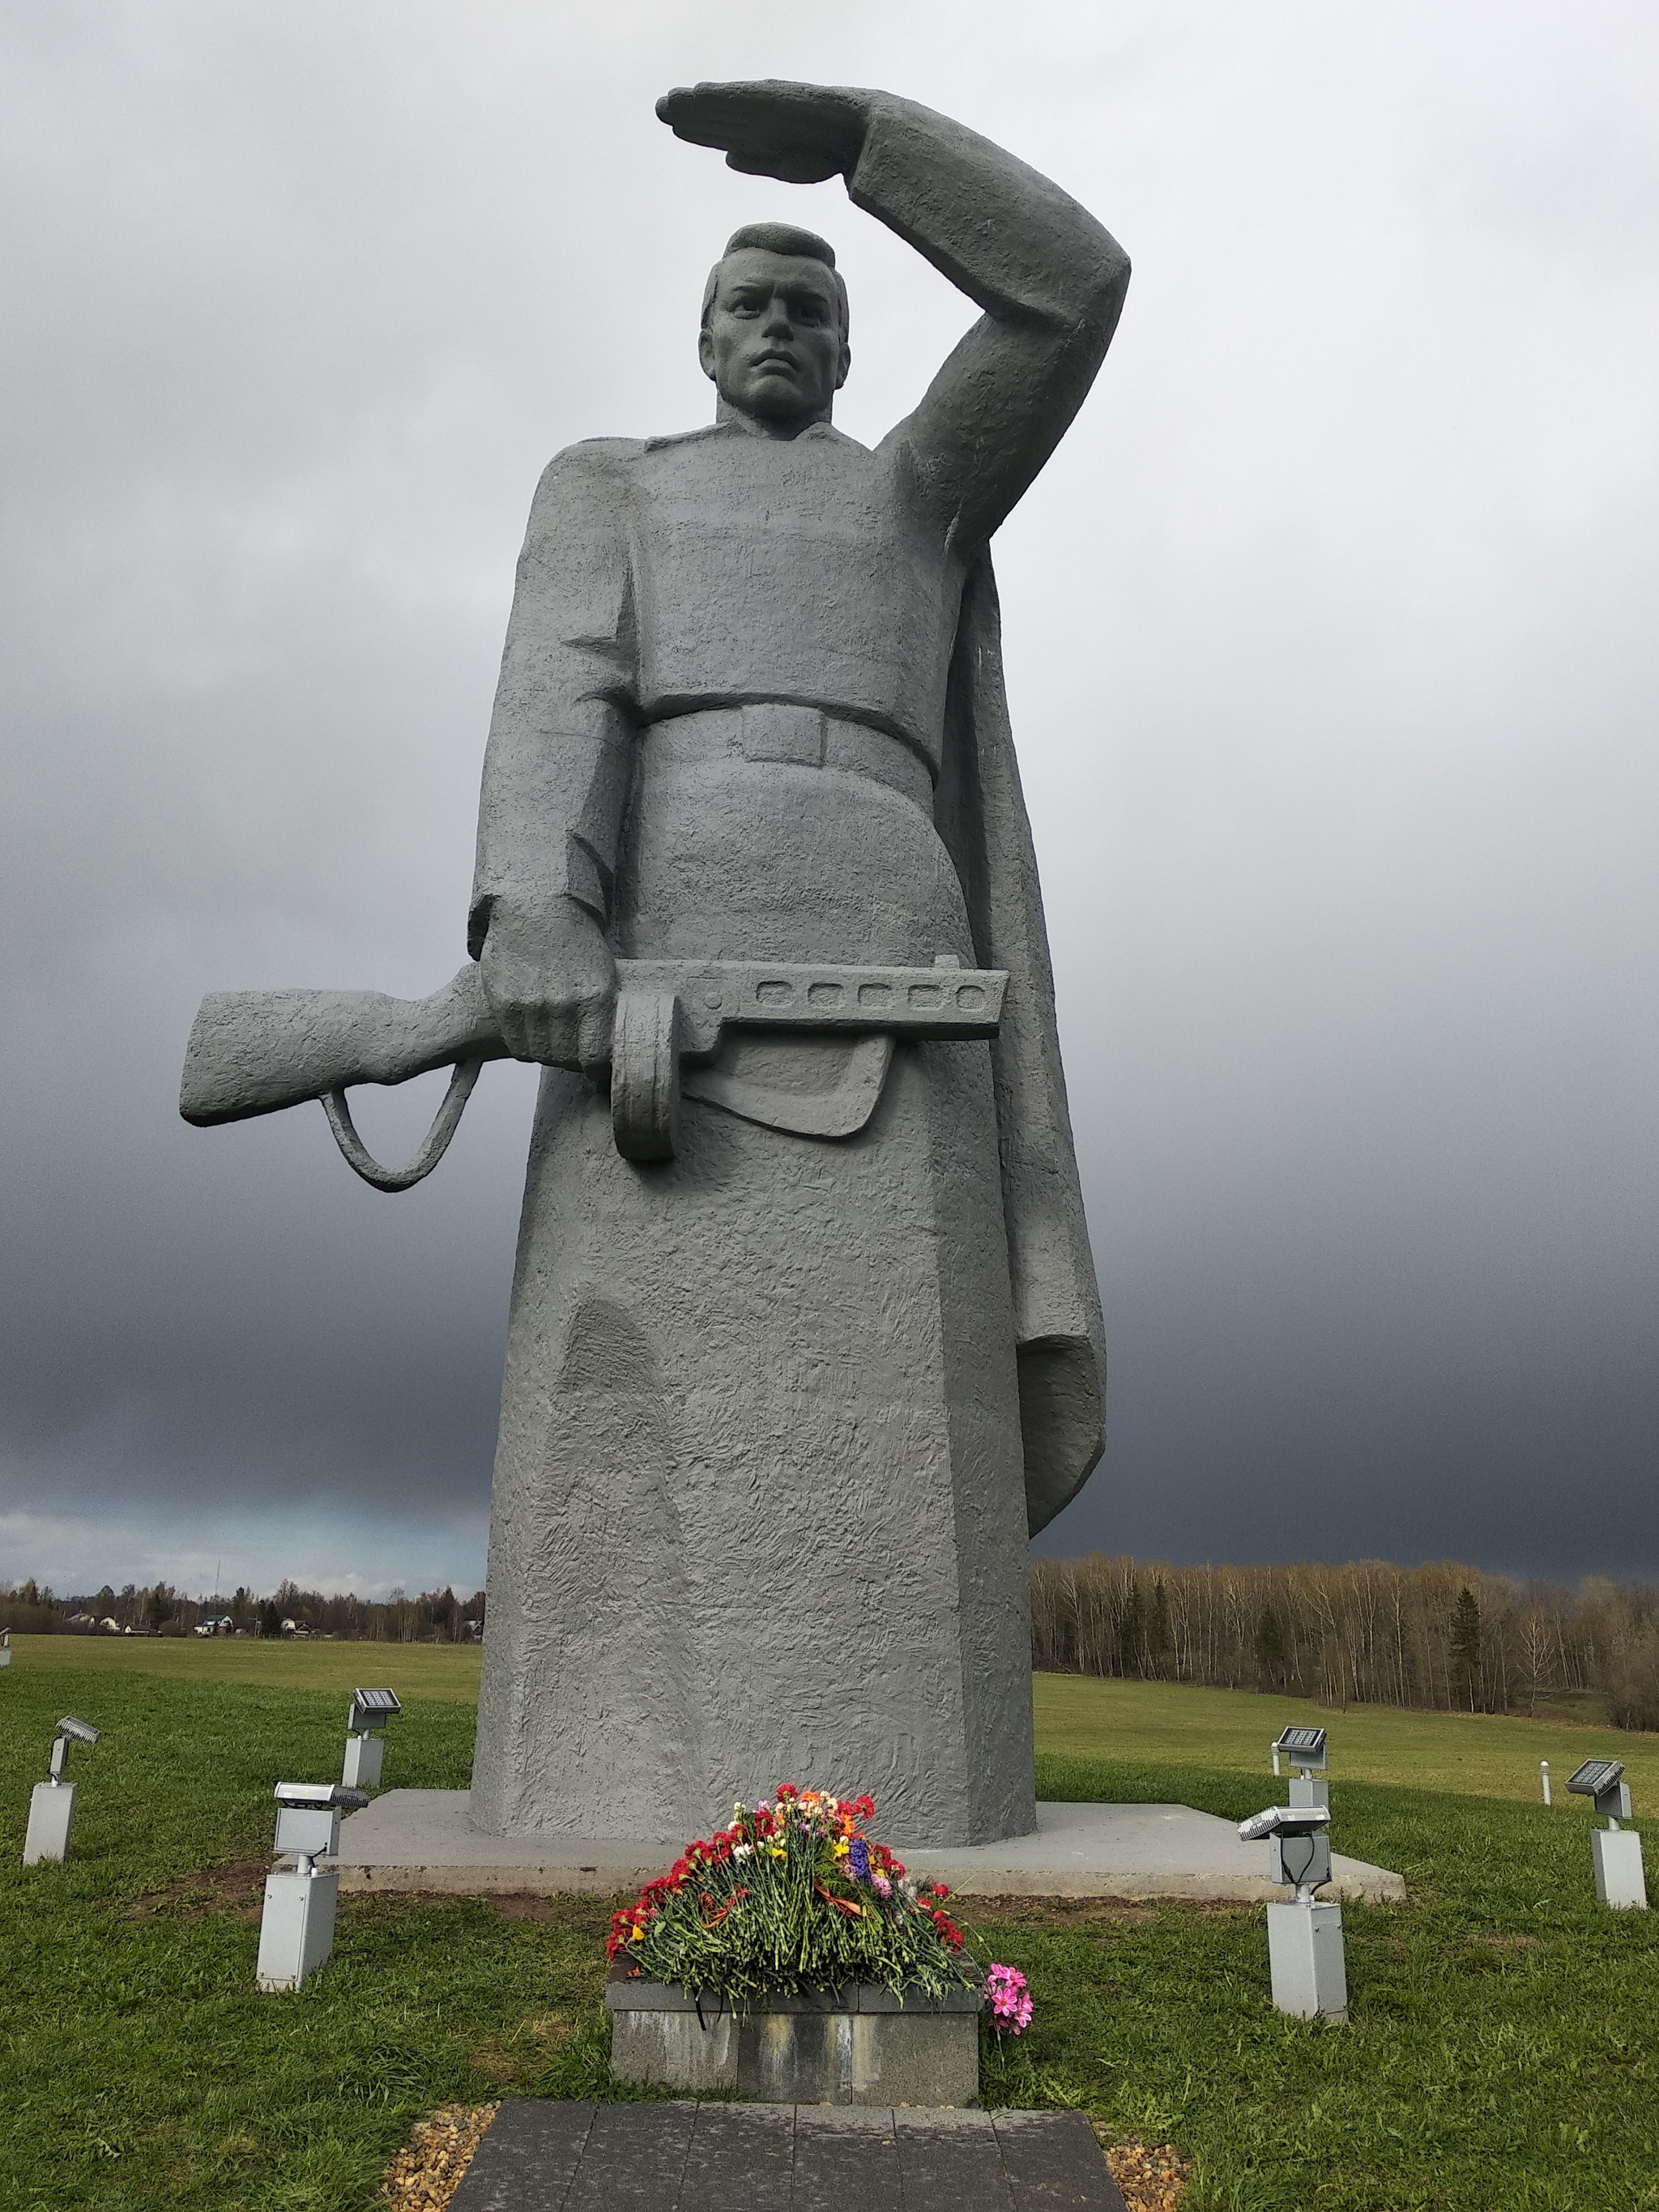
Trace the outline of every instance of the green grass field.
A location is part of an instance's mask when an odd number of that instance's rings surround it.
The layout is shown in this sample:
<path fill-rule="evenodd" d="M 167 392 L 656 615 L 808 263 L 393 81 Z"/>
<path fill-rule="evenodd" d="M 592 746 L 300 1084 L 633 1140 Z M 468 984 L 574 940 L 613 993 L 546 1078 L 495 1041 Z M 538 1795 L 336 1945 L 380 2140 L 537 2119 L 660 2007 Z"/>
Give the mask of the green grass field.
<path fill-rule="evenodd" d="M 1163 1763 L 1178 1741 L 1181 1763 L 1271 1778 L 1270 1744 L 1284 1726 L 1321 1725 L 1330 1730 L 1334 1783 L 1355 1781 L 1528 1802 L 1540 1798 L 1540 1761 L 1548 1759 L 1558 1800 L 1571 1770 L 1592 1756 L 1623 1760 L 1637 1801 L 1659 1811 L 1659 1737 L 1561 1720 L 1416 1712 L 1386 1707 L 1352 1707 L 1340 1713 L 1297 1699 L 1202 1688 L 1055 1675 L 1036 1677 L 1036 1712 L 1038 1737 L 1044 1750 L 1061 1755 Z"/>
<path fill-rule="evenodd" d="M 514 2094 L 613 2095 L 605 2061 L 601 1902 L 344 1899 L 331 1965 L 300 1996 L 261 1998 L 252 1987 L 258 1896 L 272 1831 L 271 1781 L 337 1772 L 348 1688 L 386 1682 L 406 1698 L 387 1756 L 389 1784 L 457 1788 L 467 1778 L 478 1654 L 465 1648 L 21 1638 L 0 1681 L 0 2021 L 6 2094 L 0 2112 L 0 2208 L 46 2211 L 368 2212 L 386 2159 L 434 2104 Z M 1416 2212 L 1659 2206 L 1659 1940 L 1654 1917 L 1601 1912 L 1591 1887 L 1587 1808 L 1534 1802 L 1539 1756 L 1559 1778 L 1591 1752 L 1625 1758 L 1641 1810 L 1659 1792 L 1659 1741 L 1565 1724 L 1359 1711 L 1337 1715 L 1241 1694 L 1046 1677 L 1037 1684 L 1041 1790 L 1052 1796 L 1182 1800 L 1233 1818 L 1272 1800 L 1266 1744 L 1285 1721 L 1314 1717 L 1331 1729 L 1338 1845 L 1404 1873 L 1412 1893 L 1403 1906 L 1345 1909 L 1353 2021 L 1346 2029 L 1284 2021 L 1269 2008 L 1262 1911 L 1024 1905 L 973 1909 L 969 1923 L 989 1954 L 1024 1966 L 1039 2000 L 1032 2035 L 987 2063 L 986 2094 L 998 2102 L 1081 2105 L 1120 2133 L 1172 2141 L 1197 2162 L 1189 2212 Z M 70 1710 L 108 1730 L 72 1767 L 82 1784 L 72 1863 L 24 1871 L 19 1863 L 28 1787 L 42 1776 L 52 1723 Z"/>

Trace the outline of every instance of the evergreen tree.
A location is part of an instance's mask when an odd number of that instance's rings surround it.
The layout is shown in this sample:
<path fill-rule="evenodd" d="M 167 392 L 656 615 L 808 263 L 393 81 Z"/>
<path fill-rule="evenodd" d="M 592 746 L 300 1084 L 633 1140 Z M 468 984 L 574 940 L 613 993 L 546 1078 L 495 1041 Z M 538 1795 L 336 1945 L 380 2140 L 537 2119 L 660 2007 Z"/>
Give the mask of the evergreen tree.
<path fill-rule="evenodd" d="M 1164 1582 L 1160 1577 L 1155 1583 L 1146 1633 L 1148 1670 L 1152 1675 L 1161 1677 L 1164 1671 L 1171 1642 L 1168 1595 Z"/>
<path fill-rule="evenodd" d="M 1283 1628 L 1277 1613 L 1271 1604 L 1263 1607 L 1255 1636 L 1255 1657 L 1259 1674 L 1274 1690 L 1282 1687 L 1285 1678 L 1286 1655 Z"/>
<path fill-rule="evenodd" d="M 1453 1671 L 1471 1711 L 1474 1711 L 1481 1670 L 1482 1633 L 1479 1605 L 1471 1589 L 1466 1584 L 1461 1590 L 1450 1619 L 1449 1647 Z"/>

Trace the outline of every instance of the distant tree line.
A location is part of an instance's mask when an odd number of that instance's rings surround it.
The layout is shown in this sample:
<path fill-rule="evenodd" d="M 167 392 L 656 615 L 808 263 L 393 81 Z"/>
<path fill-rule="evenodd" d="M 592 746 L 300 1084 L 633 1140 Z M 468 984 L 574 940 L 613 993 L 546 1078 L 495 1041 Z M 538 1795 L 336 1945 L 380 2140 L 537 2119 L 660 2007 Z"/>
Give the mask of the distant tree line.
<path fill-rule="evenodd" d="M 1172 1567 L 1099 1553 L 1078 1560 L 1036 1559 L 1031 1568 L 1033 1662 L 1040 1669 L 1190 1683 L 1298 1695 L 1330 1706 L 1370 1704 L 1494 1713 L 1533 1712 L 1572 1701 L 1594 1701 L 1620 1728 L 1659 1730 L 1659 1587 L 1588 1580 L 1577 1589 L 1510 1580 L 1449 1563 L 1407 1569 L 1370 1561 L 1342 1566 Z"/>
<path fill-rule="evenodd" d="M 398 1588 L 384 1601 L 305 1590 L 286 1579 L 269 1595 L 260 1596 L 243 1586 L 230 1595 L 189 1596 L 163 1581 L 146 1587 L 130 1583 L 118 1592 L 107 1583 L 95 1593 L 61 1597 L 30 1579 L 19 1584 L 0 1584 L 0 1628 L 17 1632 L 185 1636 L 214 1625 L 214 1632 L 273 1638 L 302 1636 L 395 1643 L 468 1641 L 480 1634 L 486 1606 L 483 1590 L 462 1600 L 451 1587 L 412 1596 Z"/>

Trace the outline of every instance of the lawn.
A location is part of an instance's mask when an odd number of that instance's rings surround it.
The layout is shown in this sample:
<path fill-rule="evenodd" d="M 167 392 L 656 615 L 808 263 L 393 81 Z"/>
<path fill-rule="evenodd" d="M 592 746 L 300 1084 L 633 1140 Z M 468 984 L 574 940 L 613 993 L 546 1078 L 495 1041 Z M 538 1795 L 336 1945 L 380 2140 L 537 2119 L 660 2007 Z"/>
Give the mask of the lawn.
<path fill-rule="evenodd" d="M 1353 1707 L 1340 1712 L 1297 1699 L 1181 1686 L 1042 1674 L 1036 1679 L 1036 1715 L 1039 1742 L 1051 1753 L 1163 1764 L 1170 1760 L 1271 1779 L 1269 1746 L 1285 1726 L 1310 1723 L 1329 1730 L 1333 1787 L 1353 1781 L 1523 1802 L 1540 1800 L 1540 1761 L 1548 1759 L 1557 1801 L 1572 1769 L 1591 1757 L 1623 1760 L 1638 1804 L 1659 1811 L 1659 1737 L 1560 1719 L 1419 1712 L 1382 1706 Z"/>
<path fill-rule="evenodd" d="M 258 1893 L 272 1828 L 271 1781 L 337 1772 L 348 1688 L 386 1682 L 406 1699 L 388 1752 L 389 1784 L 460 1787 L 468 1771 L 477 1652 L 430 1646 L 86 1642 L 24 1638 L 0 1680 L 0 2010 L 7 2092 L 0 2131 L 0 2207 L 115 2212 L 368 2212 L 388 2156 L 432 2106 L 514 2094 L 611 2095 L 601 2009 L 603 1903 L 343 1899 L 334 1960 L 299 1996 L 260 1998 L 252 1988 Z M 1599 1911 L 1590 1881 L 1587 1808 L 1532 1802 L 1540 1755 L 1561 1776 L 1592 1750 L 1626 1758 L 1640 1809 L 1659 1789 L 1659 1741 L 1562 1724 L 1353 1711 L 1311 1715 L 1331 1728 L 1339 1847 L 1402 1871 L 1412 1894 L 1401 1907 L 1345 1907 L 1353 2021 L 1346 2029 L 1285 2021 L 1268 2007 L 1262 1911 L 983 1905 L 971 1920 L 988 1954 L 1025 1967 L 1039 2000 L 1032 2035 L 987 2066 L 987 2096 L 1001 2102 L 1080 2104 L 1118 2133 L 1175 2142 L 1198 2167 L 1182 2211 L 1502 2211 L 1659 2204 L 1659 1941 L 1653 1917 Z M 1231 1693 L 1043 1678 L 1038 1686 L 1042 1790 L 1054 1796 L 1180 1799 L 1235 1818 L 1270 1800 L 1266 1742 L 1306 1707 Z M 82 1791 L 71 1863 L 24 1871 L 18 1863 L 27 1802 L 58 1715 L 71 1710 L 107 1729 L 97 1748 L 73 1754 Z"/>

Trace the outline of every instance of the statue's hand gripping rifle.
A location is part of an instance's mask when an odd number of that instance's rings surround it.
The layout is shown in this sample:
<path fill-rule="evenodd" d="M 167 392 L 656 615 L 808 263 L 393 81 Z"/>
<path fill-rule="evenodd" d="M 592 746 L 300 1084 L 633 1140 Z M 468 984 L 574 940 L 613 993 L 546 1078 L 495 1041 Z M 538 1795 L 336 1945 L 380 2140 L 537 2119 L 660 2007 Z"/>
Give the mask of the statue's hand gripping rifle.
<path fill-rule="evenodd" d="M 483 1062 L 508 1055 L 473 964 L 428 999 L 406 1001 L 374 992 L 287 991 L 214 994 L 203 1000 L 187 1047 L 180 1095 L 180 1115 L 195 1126 L 212 1126 L 321 1099 L 342 1153 L 357 1173 L 382 1191 L 404 1190 L 432 1171 L 451 1139 Z M 618 1152 L 639 1163 L 672 1158 L 678 1147 L 679 1066 L 711 1060 L 726 1027 L 933 1039 L 988 1038 L 998 1032 L 1007 971 L 965 969 L 942 955 L 933 968 L 845 967 L 787 963 L 619 959 L 610 1086 L 612 1126 Z M 344 1092 L 356 1084 L 395 1085 L 445 1066 L 455 1069 L 449 1090 L 422 1146 L 401 1170 L 386 1170 L 368 1153 L 353 1124 Z"/>

